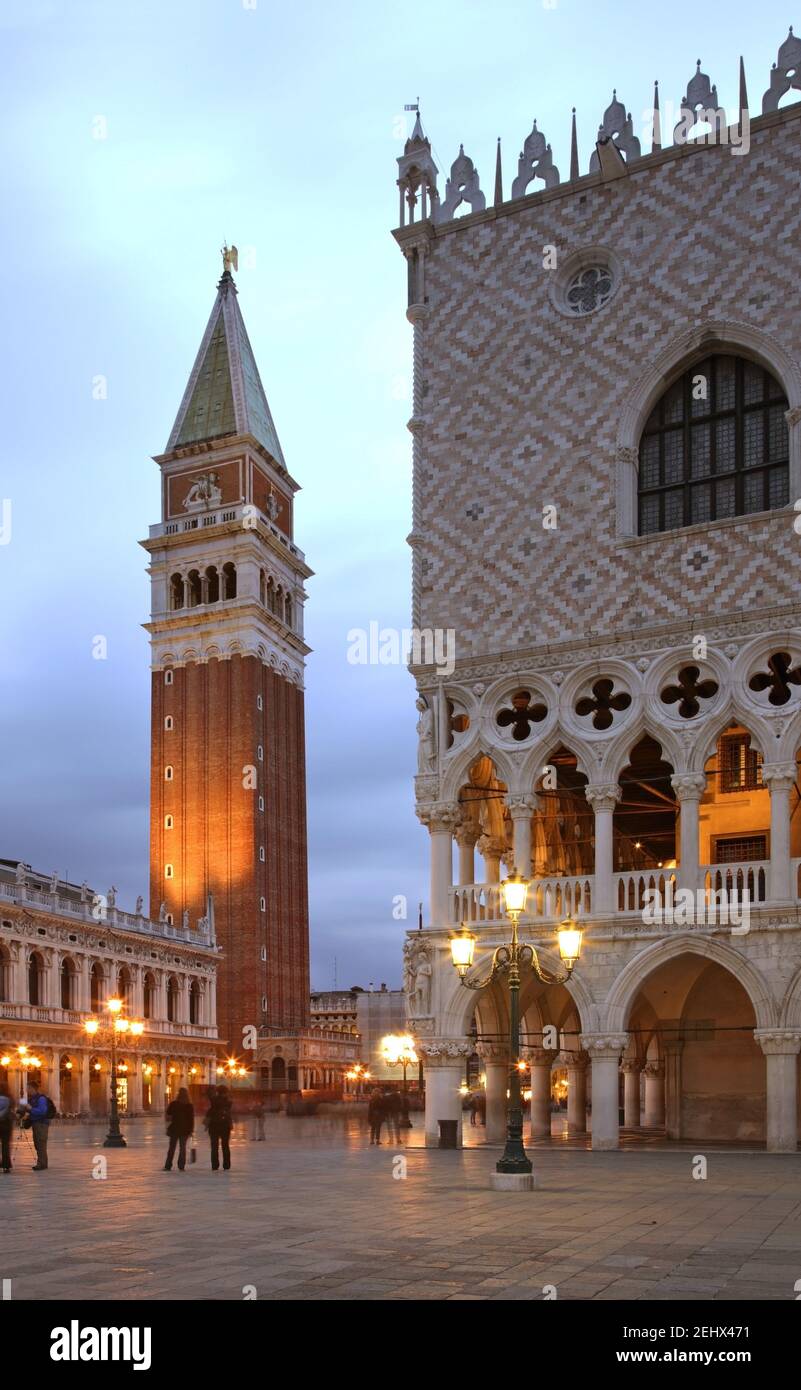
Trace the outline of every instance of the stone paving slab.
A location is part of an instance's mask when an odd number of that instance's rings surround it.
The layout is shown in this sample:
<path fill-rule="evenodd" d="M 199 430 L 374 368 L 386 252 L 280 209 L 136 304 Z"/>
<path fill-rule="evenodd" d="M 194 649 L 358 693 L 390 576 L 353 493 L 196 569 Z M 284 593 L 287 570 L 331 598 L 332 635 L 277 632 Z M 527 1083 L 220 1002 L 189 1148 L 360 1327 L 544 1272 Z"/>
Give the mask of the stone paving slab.
<path fill-rule="evenodd" d="M 199 1162 L 184 1173 L 163 1174 L 163 1127 L 152 1120 L 130 1123 L 127 1150 L 103 1150 L 102 1130 L 90 1125 L 53 1126 L 50 1170 L 33 1175 L 25 1151 L 10 1177 L 0 1176 L 0 1277 L 12 1279 L 12 1299 L 240 1300 L 250 1284 L 264 1300 L 536 1301 L 554 1284 L 560 1300 L 794 1300 L 801 1271 L 801 1168 L 798 1156 L 710 1151 L 707 1180 L 695 1181 L 687 1151 L 651 1148 L 598 1154 L 579 1148 L 538 1148 L 534 1155 L 538 1184 L 533 1194 L 500 1193 L 488 1187 L 498 1151 L 482 1147 L 447 1153 L 422 1148 L 370 1148 L 356 1120 L 330 1124 L 270 1116 L 267 1144 L 252 1143 L 243 1129 L 234 1135 L 232 1172 L 211 1173 L 203 1142 Z M 107 1178 L 93 1179 L 98 1154 L 108 1159 Z M 392 1177 L 397 1154 L 406 1157 L 406 1178 Z"/>

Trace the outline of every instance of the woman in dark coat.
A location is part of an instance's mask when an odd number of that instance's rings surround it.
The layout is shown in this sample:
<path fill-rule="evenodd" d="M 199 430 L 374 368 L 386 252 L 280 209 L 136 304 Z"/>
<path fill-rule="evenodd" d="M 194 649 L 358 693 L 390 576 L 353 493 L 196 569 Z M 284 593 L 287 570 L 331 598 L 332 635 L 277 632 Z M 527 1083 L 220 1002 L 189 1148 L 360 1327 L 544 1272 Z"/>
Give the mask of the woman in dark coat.
<path fill-rule="evenodd" d="M 194 1131 L 194 1110 L 187 1088 L 180 1088 L 176 1099 L 169 1104 L 167 1110 L 169 1145 L 164 1170 L 171 1171 L 176 1146 L 179 1150 L 177 1167 L 181 1171 L 185 1170 L 187 1141 Z"/>
<path fill-rule="evenodd" d="M 223 1169 L 227 1171 L 231 1167 L 229 1139 L 232 1127 L 232 1107 L 227 1088 L 223 1085 L 218 1087 L 211 1098 L 210 1107 L 205 1119 L 209 1134 L 211 1149 L 211 1166 L 214 1171 L 219 1169 L 219 1151 L 222 1146 Z"/>

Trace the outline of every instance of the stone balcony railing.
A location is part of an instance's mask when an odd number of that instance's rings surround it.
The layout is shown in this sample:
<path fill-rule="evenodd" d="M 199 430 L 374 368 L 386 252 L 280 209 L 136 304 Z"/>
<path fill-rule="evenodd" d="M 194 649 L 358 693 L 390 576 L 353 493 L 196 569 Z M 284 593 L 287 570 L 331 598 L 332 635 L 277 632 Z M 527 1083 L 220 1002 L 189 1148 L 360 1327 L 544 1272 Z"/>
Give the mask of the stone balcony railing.
<path fill-rule="evenodd" d="M 28 1002 L 0 1001 L 0 1019 L 25 1023 L 77 1026 L 82 1027 L 85 1020 L 92 1015 L 92 1011 L 83 1011 L 53 1006 L 32 1005 Z M 217 1026 L 162 1019 L 146 1019 L 144 1023 L 144 1032 L 137 1040 L 138 1047 L 156 1037 L 173 1037 L 207 1039 L 217 1039 Z M 120 1042 L 120 1047 L 131 1046 L 131 1039 L 126 1035 Z"/>
<path fill-rule="evenodd" d="M 152 921 L 140 914 L 129 913 L 114 907 L 100 907 L 90 898 L 83 901 L 33 889 L 26 885 L 0 881 L 0 899 L 94 925 L 98 930 L 105 926 L 212 949 L 214 945 L 209 928 L 197 927 L 186 931 L 181 927 L 158 921 Z"/>
<path fill-rule="evenodd" d="M 151 525 L 148 536 L 152 539 L 197 531 L 237 521 L 246 527 L 252 527 L 254 518 L 293 556 L 305 563 L 305 553 L 298 547 L 262 512 L 252 504 L 239 503 L 233 506 L 218 507 L 212 511 L 198 513 Z"/>
<path fill-rule="evenodd" d="M 522 920 L 556 922 L 566 917 L 586 918 L 592 915 L 596 889 L 595 874 L 577 876 L 556 876 L 532 880 Z M 611 914 L 595 911 L 595 915 L 641 915 L 647 904 L 664 903 L 683 887 L 680 868 L 619 872 L 612 875 L 612 900 L 615 906 Z M 740 897 L 747 891 L 751 905 L 770 905 L 770 861 L 700 865 L 695 892 L 703 891 L 706 902 L 724 890 L 729 900 L 734 892 Z M 449 891 L 449 920 L 454 925 L 506 921 L 498 882 L 453 886 Z M 791 896 L 801 903 L 801 858 L 791 860 Z"/>

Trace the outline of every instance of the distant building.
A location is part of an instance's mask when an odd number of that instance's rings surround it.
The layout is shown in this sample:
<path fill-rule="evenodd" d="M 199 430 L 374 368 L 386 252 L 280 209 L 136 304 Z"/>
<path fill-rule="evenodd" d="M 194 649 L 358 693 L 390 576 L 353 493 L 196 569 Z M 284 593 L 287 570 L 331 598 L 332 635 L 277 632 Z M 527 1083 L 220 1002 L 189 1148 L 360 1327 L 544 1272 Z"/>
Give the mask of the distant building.
<path fill-rule="evenodd" d="M 390 990 L 384 982 L 378 990 L 366 990 L 357 985 L 346 991 L 313 992 L 311 996 L 311 1015 L 313 1027 L 339 1030 L 358 1039 L 357 1060 L 367 1067 L 372 1077 L 379 1080 L 400 1080 L 401 1068 L 388 1068 L 383 1061 L 380 1050 L 381 1041 L 387 1034 L 403 1034 L 407 1033 L 406 1010 L 406 996 L 402 990 Z"/>
<path fill-rule="evenodd" d="M 118 1045 L 118 1097 L 122 1113 L 160 1112 L 181 1086 L 202 1087 L 215 1080 L 219 1056 L 214 989 L 219 958 L 212 921 L 205 918 L 191 928 L 147 920 L 140 909 L 132 914 L 116 908 L 114 889 L 105 894 L 33 871 L 28 865 L 0 859 L 0 1079 L 17 1096 L 32 1082 L 41 1085 L 60 1111 L 67 1114 L 104 1114 L 109 1106 L 110 1038 L 102 1029 L 92 1038 L 83 1027 L 88 1018 L 108 1019 L 104 1001 L 115 996 L 124 1000 L 127 1018 L 144 1023 L 141 1035 L 121 1034 Z"/>

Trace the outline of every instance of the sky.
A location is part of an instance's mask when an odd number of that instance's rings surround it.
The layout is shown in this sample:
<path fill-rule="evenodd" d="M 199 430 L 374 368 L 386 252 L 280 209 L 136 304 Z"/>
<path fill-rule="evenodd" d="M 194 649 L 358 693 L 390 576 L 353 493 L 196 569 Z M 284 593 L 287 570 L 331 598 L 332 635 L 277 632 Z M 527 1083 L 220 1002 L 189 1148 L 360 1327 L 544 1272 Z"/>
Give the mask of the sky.
<path fill-rule="evenodd" d="M 428 893 L 428 836 L 414 817 L 415 720 L 413 683 L 405 667 L 348 663 L 350 629 L 409 626 L 411 490 L 411 328 L 405 320 L 405 263 L 390 234 L 397 218 L 396 161 L 413 121 L 403 106 L 418 99 L 443 183 L 463 141 L 491 201 L 496 138 L 501 135 L 507 197 L 519 149 L 536 116 L 566 177 L 571 107 L 577 108 L 581 171 L 586 172 L 596 130 L 615 86 L 639 133 L 658 77 L 663 107 L 678 106 L 699 57 L 728 109 L 736 108 L 739 54 L 745 57 L 751 109 L 757 111 L 779 45 L 801 13 L 776 0 L 708 4 L 686 11 L 629 0 L 430 0 L 424 5 L 312 0 L 0 0 L 2 222 L 4 279 L 3 428 L 0 467 L 0 855 L 104 889 L 114 883 L 123 908 L 148 891 L 149 660 L 147 557 L 137 544 L 159 517 L 159 474 L 151 456 L 163 451 L 213 302 L 223 240 L 240 247 L 239 299 L 290 472 L 303 485 L 296 504 L 296 538 L 316 574 L 307 587 L 307 735 L 312 986 L 400 985 L 402 935 Z M 106 640 L 106 659 L 95 660 L 98 635 Z"/>

